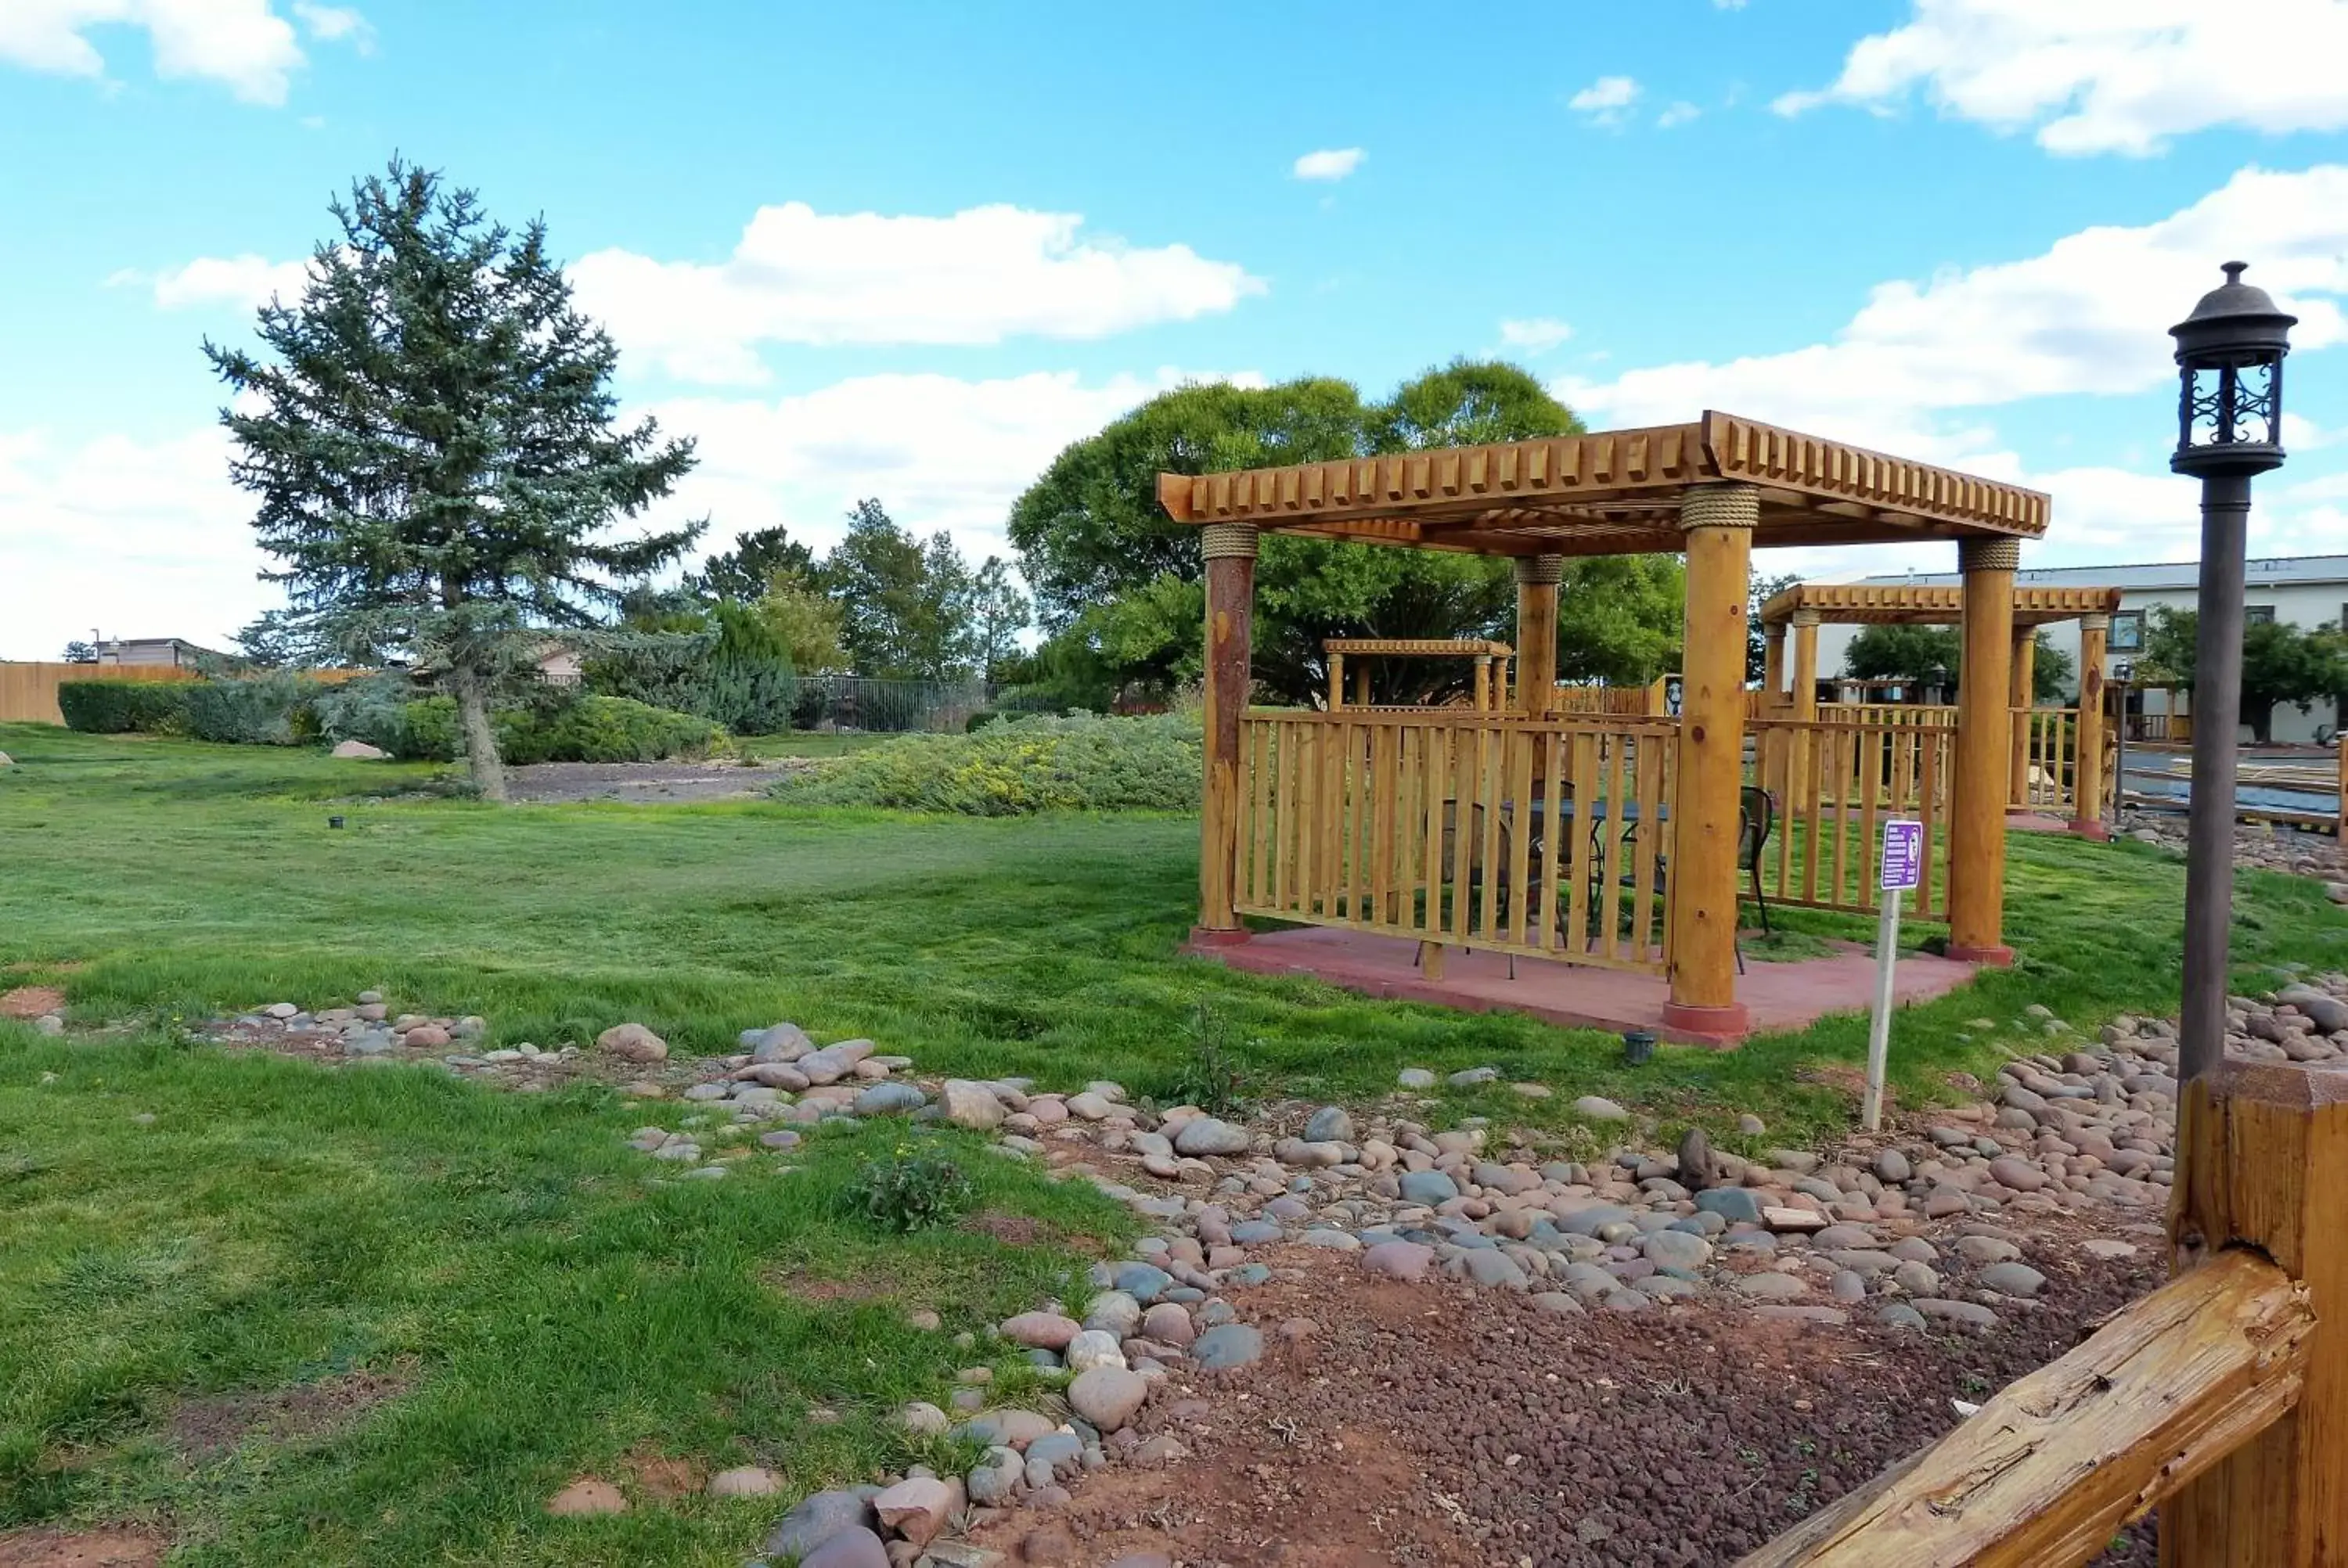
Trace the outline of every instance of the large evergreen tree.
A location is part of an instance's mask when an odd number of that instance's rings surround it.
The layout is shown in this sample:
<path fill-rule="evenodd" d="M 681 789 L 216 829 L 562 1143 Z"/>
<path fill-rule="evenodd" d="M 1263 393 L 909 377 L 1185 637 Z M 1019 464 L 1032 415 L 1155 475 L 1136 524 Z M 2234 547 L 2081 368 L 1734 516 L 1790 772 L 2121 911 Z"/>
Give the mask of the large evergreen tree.
<path fill-rule="evenodd" d="M 695 462 L 690 441 L 664 441 L 652 419 L 620 429 L 609 384 L 617 352 L 605 332 L 572 306 L 569 282 L 547 252 L 542 221 L 514 232 L 487 218 L 476 195 L 396 159 L 331 207 L 341 234 L 315 251 L 302 299 L 263 307 L 257 327 L 267 357 L 206 343 L 205 354 L 242 404 L 221 414 L 240 449 L 232 475 L 261 501 L 253 525 L 306 630 L 345 658 L 403 661 L 433 673 L 457 702 L 474 782 L 489 799 L 506 794 L 489 705 L 500 684 L 526 669 L 553 629 L 590 624 L 633 582 L 680 558 L 701 525 L 622 538 L 611 529 L 667 493 Z"/>
<path fill-rule="evenodd" d="M 779 577 L 810 579 L 817 565 L 810 547 L 790 538 L 785 527 L 775 526 L 739 534 L 733 548 L 710 555 L 699 571 L 687 575 L 685 585 L 693 592 L 712 600 L 755 604 L 767 593 Z"/>
<path fill-rule="evenodd" d="M 998 680 L 1005 665 L 1018 653 L 1017 636 L 1030 622 L 1033 609 L 1027 596 L 1019 589 L 1009 567 L 999 557 L 989 555 L 975 574 L 973 605 L 973 633 L 975 654 L 982 675 L 991 683 Z"/>

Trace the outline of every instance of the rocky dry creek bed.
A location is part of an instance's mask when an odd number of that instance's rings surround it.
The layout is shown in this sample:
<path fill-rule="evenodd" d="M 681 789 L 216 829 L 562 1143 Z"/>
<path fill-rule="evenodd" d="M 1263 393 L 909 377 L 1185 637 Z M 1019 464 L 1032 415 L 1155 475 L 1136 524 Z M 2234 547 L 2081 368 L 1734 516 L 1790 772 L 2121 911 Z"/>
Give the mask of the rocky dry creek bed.
<path fill-rule="evenodd" d="M 991 1150 L 1096 1185 L 1147 1222 L 1131 1257 L 1097 1265 L 1074 1291 L 959 1341 L 971 1354 L 957 1381 L 894 1413 L 911 1434 L 959 1436 L 981 1457 L 960 1474 L 911 1470 L 808 1498 L 780 1498 L 775 1475 L 751 1466 L 710 1480 L 720 1495 L 777 1499 L 758 1562 L 833 1568 L 1202 1564 L 1685 1565 L 1729 1562 L 1961 1419 L 1959 1409 L 2070 1347 L 2105 1313 L 2159 1282 L 2172 1153 L 2177 1041 L 2167 1020 L 2119 1018 L 2088 1040 L 2042 1009 L 1968 1026 L 2003 1041 L 2027 1037 L 1982 1102 L 1911 1117 L 1885 1135 L 1818 1149 L 1777 1148 L 1748 1116 L 1731 1152 L 1694 1134 L 1665 1149 L 1622 1106 L 1583 1096 L 1579 1160 L 1554 1137 L 1448 1112 L 1440 1090 L 1494 1081 L 1494 1069 L 1406 1072 L 1375 1106 L 1269 1104 L 1243 1119 L 1138 1103 L 1111 1081 L 1062 1092 L 1023 1081 L 932 1080 L 867 1040 L 819 1043 L 791 1023 L 747 1032 L 732 1056 L 679 1061 L 643 1025 L 617 1024 L 590 1044 L 488 1046 L 488 1020 L 404 1014 L 368 993 L 314 1013 L 285 1001 L 206 1027 L 209 1038 L 351 1068 L 416 1062 L 523 1092 L 592 1074 L 644 1103 L 647 1120 L 630 1138 L 652 1180 L 720 1180 L 756 1163 L 788 1167 L 828 1122 L 891 1117 L 940 1120 L 991 1136 Z M 2250 1059 L 2322 1062 L 2348 1054 L 2348 977 L 2323 975 L 2233 1000 L 2229 1051 Z M 989 1365 L 1009 1355 L 1045 1368 L 1051 1389 L 1008 1405 L 994 1398 Z M 547 1504 L 566 1513 L 631 1507 L 621 1488 L 582 1476 Z M 2150 1563 L 2149 1531 L 2137 1531 L 2108 1560 Z"/>

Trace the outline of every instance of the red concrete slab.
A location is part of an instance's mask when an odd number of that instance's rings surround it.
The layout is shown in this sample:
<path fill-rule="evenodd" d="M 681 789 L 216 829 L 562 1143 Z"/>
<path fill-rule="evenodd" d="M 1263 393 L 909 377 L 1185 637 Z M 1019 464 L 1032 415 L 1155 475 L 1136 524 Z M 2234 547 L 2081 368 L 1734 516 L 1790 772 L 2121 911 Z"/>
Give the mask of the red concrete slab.
<path fill-rule="evenodd" d="M 1442 980 L 1429 981 L 1414 962 L 1418 945 L 1409 939 L 1329 927 L 1301 927 L 1258 934 L 1239 943 L 1197 934 L 1183 951 L 1255 974 L 1306 976 L 1375 998 L 1416 1001 L 1472 1011 L 1515 1010 L 1562 1026 L 1593 1028 L 1616 1032 L 1639 1028 L 1683 1043 L 1734 1046 L 1744 1035 L 1710 1035 L 1669 1029 L 1663 1022 L 1669 984 L 1663 977 L 1518 958 L 1512 979 L 1507 955 L 1454 949 L 1447 954 Z M 1737 982 L 1736 999 L 1749 1010 L 1750 1033 L 1798 1030 L 1832 1012 L 1864 1012 L 1872 1001 L 1875 966 L 1872 953 L 1853 944 L 1829 957 L 1778 964 L 1750 960 Z M 1901 1004 L 1937 999 L 1973 977 L 1973 965 L 1925 955 L 1901 957 L 1895 975 L 1895 996 Z"/>

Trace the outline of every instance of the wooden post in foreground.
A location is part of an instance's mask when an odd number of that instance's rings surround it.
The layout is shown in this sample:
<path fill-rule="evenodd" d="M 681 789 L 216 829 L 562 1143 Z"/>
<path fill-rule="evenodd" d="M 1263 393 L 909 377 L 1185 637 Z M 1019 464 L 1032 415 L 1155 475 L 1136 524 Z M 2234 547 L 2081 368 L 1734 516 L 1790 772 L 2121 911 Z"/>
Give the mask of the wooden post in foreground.
<path fill-rule="evenodd" d="M 2183 1087 L 2170 1229 L 2176 1266 L 2182 1272 L 2253 1248 L 2301 1283 L 2315 1313 L 2302 1395 L 2296 1406 L 2161 1505 L 2159 1536 L 2164 1568 L 2229 1568 L 2348 1563 L 2348 1070 L 2229 1060 Z"/>
<path fill-rule="evenodd" d="M 1516 559 L 1518 711 L 1530 716 L 1541 716 L 1554 711 L 1557 662 L 1557 627 L 1560 589 L 1565 562 L 1562 556 L 1544 555 Z"/>
<path fill-rule="evenodd" d="M 1204 765 L 1200 858 L 1200 935 L 1210 939 L 1244 940 L 1246 933 L 1233 907 L 1237 863 L 1241 723 L 1251 690 L 1252 593 L 1259 530 L 1246 524 L 1211 523 L 1200 530 L 1206 573 L 1205 615 Z"/>
<path fill-rule="evenodd" d="M 1962 583 L 1962 655 L 1951 814 L 1948 898 L 1951 930 L 1948 956 L 1962 961 L 2007 968 L 2014 955 L 2001 942 L 2010 733 L 2009 683 L 2013 649 L 2013 578 L 2019 558 L 2019 541 L 2010 538 L 1972 538 L 1959 541 Z"/>
<path fill-rule="evenodd" d="M 2109 838 L 2109 830 L 2104 822 L 2103 803 L 2106 699 L 2105 667 L 2109 620 L 2109 614 L 2097 613 L 2082 616 L 2078 702 L 2075 741 L 2073 833 L 2099 842 Z"/>
<path fill-rule="evenodd" d="M 1683 667 L 1683 696 L 1670 838 L 1672 963 L 1663 1024 L 1671 1029 L 1716 1040 L 1739 1038 L 1749 1029 L 1749 1012 L 1735 998 L 1735 935 L 1738 917 L 1736 849 L 1739 836 L 1750 548 L 1759 505 L 1756 489 L 1743 485 L 1704 485 L 1689 488 L 1681 504 L 1687 562 Z M 1661 825 L 1642 824 L 1640 833 L 1660 832 Z"/>

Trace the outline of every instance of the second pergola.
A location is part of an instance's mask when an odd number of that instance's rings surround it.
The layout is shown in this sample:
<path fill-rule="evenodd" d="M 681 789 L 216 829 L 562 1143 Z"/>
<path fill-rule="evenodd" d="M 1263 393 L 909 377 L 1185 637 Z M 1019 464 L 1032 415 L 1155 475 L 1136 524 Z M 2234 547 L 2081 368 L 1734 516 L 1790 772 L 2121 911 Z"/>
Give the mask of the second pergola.
<path fill-rule="evenodd" d="M 2097 839 L 2108 836 L 2102 815 L 2106 794 L 2105 664 L 2111 618 L 2121 607 L 2122 590 L 2111 587 L 2030 585 L 2014 588 L 2006 619 L 2010 641 L 2004 688 L 2010 720 L 2006 796 L 2009 810 L 2027 810 L 2068 800 L 2074 833 Z M 1762 714 L 1810 723 L 1835 717 L 1838 705 L 1818 702 L 1818 628 L 1822 625 L 1966 625 L 1968 589 L 1947 584 L 1804 583 L 1779 591 L 1760 608 L 1766 655 L 1759 705 Z M 2075 620 L 2080 624 L 2079 695 L 2076 710 L 2036 710 L 2034 699 L 2036 632 L 2043 627 Z M 1864 705 L 1864 712 L 1889 721 L 1955 723 L 1960 705 Z M 1959 683 L 1961 695 L 1972 671 L 1972 639 L 1967 637 Z"/>
<path fill-rule="evenodd" d="M 1417 938 L 1433 961 L 1457 946 L 1667 975 L 1666 1027 L 1688 1038 L 1735 1039 L 1749 1026 L 1735 989 L 1751 549 L 1950 540 L 1963 575 L 1965 656 L 1946 842 L 1951 954 L 1991 964 L 2012 960 L 2001 939 L 2011 620 L 2019 542 L 2044 535 L 2050 506 L 2043 494 L 1714 412 L 1688 424 L 1206 476 L 1160 475 L 1158 498 L 1172 519 L 1200 528 L 1206 571 L 1206 770 L 1201 845 L 1200 942 L 1244 941 L 1249 915 Z M 1516 707 L 1505 714 L 1250 710 L 1254 562 L 1263 531 L 1393 548 L 1464 551 L 1513 559 L 1519 584 Z M 1683 712 L 1675 719 L 1553 714 L 1559 585 L 1568 556 L 1684 552 L 1687 564 Z"/>

